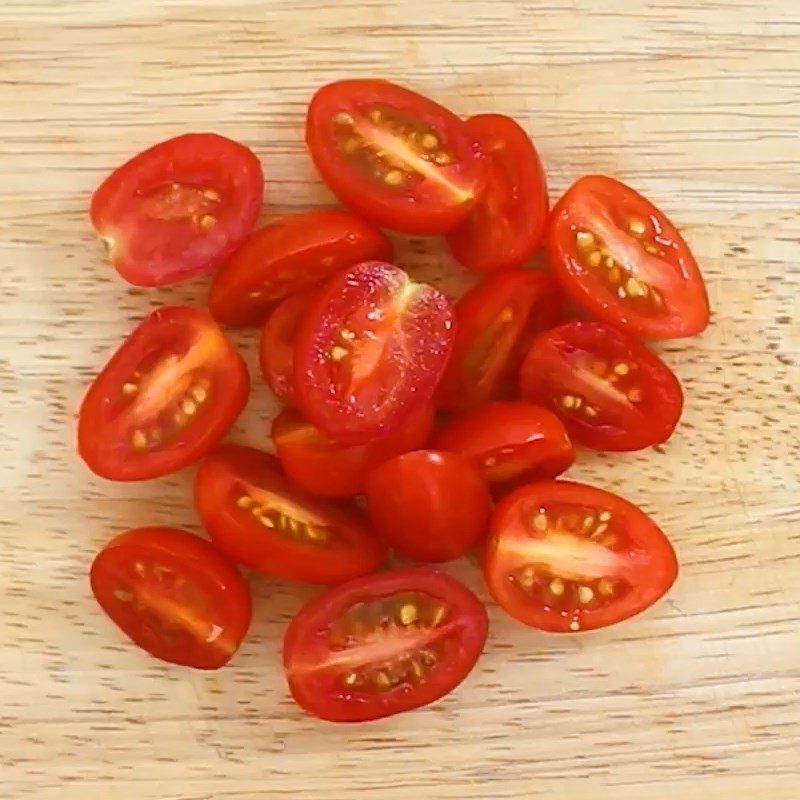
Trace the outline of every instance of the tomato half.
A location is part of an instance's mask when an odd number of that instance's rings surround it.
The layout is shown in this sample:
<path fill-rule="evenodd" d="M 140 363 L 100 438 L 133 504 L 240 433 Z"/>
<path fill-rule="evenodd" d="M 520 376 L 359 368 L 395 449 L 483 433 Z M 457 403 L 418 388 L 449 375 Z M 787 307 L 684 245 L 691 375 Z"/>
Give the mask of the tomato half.
<path fill-rule="evenodd" d="M 410 558 L 428 562 L 445 562 L 461 557 L 473 549 L 487 532 L 487 522 L 491 507 L 491 499 L 486 483 L 478 469 L 467 459 L 455 453 L 426 450 L 420 450 L 395 457 L 374 470 L 368 478 L 367 497 L 369 514 L 377 530 L 389 545 Z"/>
<path fill-rule="evenodd" d="M 306 139 L 313 161 L 325 181 L 343 202 L 361 215 L 381 226 L 410 233 L 433 234 L 449 230 L 464 218 L 482 191 L 488 177 L 487 160 L 474 134 L 461 119 L 437 103 L 400 86 L 381 80 L 344 80 L 326 85 L 317 91 L 309 105 L 306 129 Z"/>
<path fill-rule="evenodd" d="M 255 232 L 216 274 L 211 285 L 208 301 L 210 311 L 221 324 L 236 326 L 251 326 L 262 322 L 271 308 L 283 298 L 308 288 L 346 267 L 369 260 L 387 260 L 391 258 L 393 249 L 390 241 L 382 232 L 350 213 L 334 210 L 316 210 L 285 217 Z"/>
<path fill-rule="evenodd" d="M 447 236 L 447 242 L 454 257 L 466 268 L 487 272 L 491 272 L 516 268 L 528 261 L 542 242 L 549 210 L 549 202 L 545 172 L 534 144 L 518 123 L 509 117 L 496 114 L 483 114 L 468 118 L 466 125 L 482 146 L 489 159 L 489 181 L 485 191 L 466 219 Z"/>
<path fill-rule="evenodd" d="M 546 273 L 530 270 L 517 270 L 490 276 L 467 293 L 456 305 L 457 333 L 452 356 L 437 395 L 438 406 L 454 411 L 473 408 L 504 394 L 516 373 L 533 336 L 557 322 L 561 311 L 560 297 L 555 283 Z"/>
<path fill-rule="evenodd" d="M 306 419 L 334 440 L 350 444 L 362 444 L 384 436 L 400 427 L 429 404 L 449 358 L 455 333 L 453 308 L 447 298 L 434 287 L 414 282 L 401 268 L 381 262 L 367 262 L 340 273 L 325 285 L 317 295 L 302 324 L 295 347 L 295 387 L 298 406 Z"/>
<path fill-rule="evenodd" d="M 524 399 L 549 407 L 561 418 L 573 440 L 597 450 L 614 451 L 632 451 L 662 443 L 670 437 L 679 421 L 683 405 L 683 394 L 679 381 L 666 364 L 634 337 L 614 327 L 598 322 L 572 322 L 543 333 L 534 342 L 521 368 L 521 388 Z"/>
<path fill-rule="evenodd" d="M 670 220 L 645 198 L 619 181 L 603 176 L 586 176 L 577 181 L 555 206 L 548 226 L 547 245 L 551 266 L 564 289 L 574 300 L 600 319 L 642 336 L 663 339 L 692 336 L 707 328 L 710 313 L 706 287 L 698 266 L 686 243 Z"/>
<path fill-rule="evenodd" d="M 150 314 L 126 339 L 90 386 L 79 411 L 78 432 L 78 452 L 94 473 L 111 480 L 130 481 L 154 478 L 176 471 L 200 458 L 228 431 L 246 404 L 249 388 L 249 378 L 245 362 L 208 314 L 188 307 L 165 307 Z"/>
<path fill-rule="evenodd" d="M 627 500 L 596 487 L 563 481 L 548 481 L 524 486 L 506 497 L 492 514 L 491 531 L 484 558 L 484 573 L 490 593 L 511 616 L 535 628 L 558 633 L 594 630 L 629 618 L 651 606 L 670 589 L 678 574 L 678 561 L 669 540 L 648 515 Z"/>
<path fill-rule="evenodd" d="M 338 498 L 352 497 L 365 493 L 368 474 L 378 466 L 394 456 L 423 447 L 431 435 L 435 420 L 433 408 L 426 407 L 393 432 L 373 442 L 361 445 L 347 445 L 334 442 L 305 420 L 294 409 L 285 409 L 275 418 L 272 428 L 272 438 L 284 471 L 298 485 L 317 495 Z"/>
<path fill-rule="evenodd" d="M 283 658 L 286 679 L 295 701 L 308 713 L 332 722 L 359 722 L 381 718 L 428 705 L 454 690 L 471 672 L 485 645 L 488 627 L 487 610 L 474 594 L 454 579 L 429 567 L 378 573 L 328 590 L 305 606 L 291 622 L 284 637 Z"/>
<path fill-rule="evenodd" d="M 267 453 L 248 447 L 226 445 L 214 450 L 201 464 L 195 480 L 195 504 L 199 515 L 215 546 L 236 562 L 255 570 L 287 580 L 312 583 L 336 583 L 369 573 L 378 568 L 384 558 L 384 548 L 370 530 L 363 515 L 354 507 L 316 498 L 291 484 L 281 471 L 277 459 Z"/>
<path fill-rule="evenodd" d="M 484 479 L 493 484 L 553 478 L 565 471 L 574 461 L 574 449 L 563 425 L 557 416 L 543 407 L 523 402 L 494 402 L 464 413 L 442 428 L 434 440 L 434 446 L 439 449 L 458 453 L 472 461 L 482 472 Z"/>
<path fill-rule="evenodd" d="M 93 228 L 106 245 L 111 263 L 127 282 L 142 286 L 158 286 L 177 282 L 212 269 L 229 257 L 255 226 L 263 202 L 264 180 L 259 159 L 247 147 L 219 135 L 205 133 L 184 135 L 161 143 L 141 153 L 116 170 L 101 184 L 92 197 L 90 215 Z"/>
<path fill-rule="evenodd" d="M 112 539 L 95 558 L 90 571 L 91 588 L 98 603 L 117 626 L 136 644 L 152 655 L 167 662 L 208 670 L 221 668 L 232 658 L 248 631 L 252 615 L 251 597 L 247 584 L 233 566 L 207 542 L 183 530 L 165 527 L 149 527 L 131 530 Z"/>

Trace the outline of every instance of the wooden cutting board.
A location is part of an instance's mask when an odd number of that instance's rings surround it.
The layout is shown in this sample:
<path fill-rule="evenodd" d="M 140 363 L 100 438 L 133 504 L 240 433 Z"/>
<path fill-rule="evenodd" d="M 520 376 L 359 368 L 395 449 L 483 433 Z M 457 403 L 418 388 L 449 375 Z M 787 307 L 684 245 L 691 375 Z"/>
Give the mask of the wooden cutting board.
<path fill-rule="evenodd" d="M 0 797 L 8 800 L 257 800 L 267 799 L 494 800 L 517 798 L 619 800 L 797 798 L 800 773 L 800 446 L 798 439 L 800 332 L 800 13 L 794 0 L 439 0 L 128 0 L 6 0 L 0 7 L 0 490 Z M 363 75 L 396 78 L 465 114 L 490 111 L 512 114 L 536 137 L 556 196 L 574 178 L 591 171 L 618 175 L 654 199 L 681 225 L 706 273 L 715 314 L 707 334 L 659 348 L 684 382 L 688 405 L 679 431 L 667 446 L 634 455 L 609 457 L 584 453 L 570 476 L 619 491 L 651 512 L 671 535 L 683 561 L 682 579 L 667 600 L 632 623 L 590 635 L 551 637 L 523 628 L 492 607 L 488 652 L 462 689 L 431 709 L 355 728 L 318 724 L 286 699 L 277 646 L 287 621 L 312 591 L 254 578 L 258 609 L 253 633 L 230 668 L 208 675 L 160 665 L 124 641 L 90 599 L 85 573 L 95 550 L 115 532 L 135 525 L 166 523 L 199 530 L 188 494 L 192 471 L 141 485 L 115 485 L 93 478 L 74 455 L 74 412 L 89 381 L 131 326 L 159 303 L 204 303 L 204 281 L 158 291 L 131 289 L 107 266 L 86 222 L 87 196 L 111 167 L 153 142 L 190 130 L 214 130 L 250 144 L 266 164 L 270 216 L 332 201 L 310 166 L 302 141 L 305 105 L 315 87 L 334 78 Z M 470 281 L 431 240 L 402 243 L 399 262 L 457 294 Z M 234 438 L 262 446 L 274 406 L 259 385 Z M 451 571 L 482 593 L 473 564 L 464 562 Z M 236 337 L 253 364 L 255 334 Z"/>

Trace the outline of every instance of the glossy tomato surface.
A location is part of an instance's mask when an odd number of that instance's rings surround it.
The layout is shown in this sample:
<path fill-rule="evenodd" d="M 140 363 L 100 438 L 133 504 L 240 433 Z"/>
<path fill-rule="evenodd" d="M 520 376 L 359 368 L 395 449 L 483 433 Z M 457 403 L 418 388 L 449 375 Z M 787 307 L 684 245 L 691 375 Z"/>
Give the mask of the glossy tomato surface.
<path fill-rule="evenodd" d="M 382 232 L 350 213 L 336 210 L 317 210 L 287 216 L 253 233 L 216 274 L 211 285 L 208 302 L 211 313 L 222 325 L 247 326 L 260 324 L 275 305 L 287 296 L 309 288 L 344 268 L 369 260 L 389 260 L 392 255 L 392 244 Z"/>
<path fill-rule="evenodd" d="M 101 184 L 92 197 L 90 215 L 93 228 L 106 245 L 111 263 L 127 282 L 142 286 L 158 286 L 177 282 L 215 268 L 232 254 L 254 227 L 263 202 L 264 182 L 260 161 L 247 147 L 217 134 L 204 133 L 184 135 L 161 143 L 141 153 L 116 170 Z"/>
<path fill-rule="evenodd" d="M 680 418 L 683 405 L 683 395 L 679 381 L 666 364 L 634 337 L 604 323 L 588 322 L 572 322 L 543 333 L 534 341 L 521 369 L 521 391 L 526 400 L 549 407 L 560 416 L 573 440 L 597 450 L 616 451 L 633 451 L 664 442 L 671 436 Z"/>
<path fill-rule="evenodd" d="M 327 591 L 306 605 L 291 622 L 285 634 L 283 649 L 284 670 L 291 693 L 298 704 L 311 715 L 333 722 L 359 722 L 385 717 L 433 703 L 456 688 L 472 670 L 483 649 L 489 623 L 484 605 L 466 587 L 443 573 L 426 567 L 385 572 L 362 578 Z"/>
<path fill-rule="evenodd" d="M 467 268 L 487 272 L 506 270 L 522 266 L 529 260 L 542 242 L 549 209 L 549 202 L 545 172 L 534 144 L 519 124 L 509 117 L 496 114 L 483 114 L 469 118 L 466 123 L 488 156 L 490 167 L 487 187 L 467 218 L 446 237 L 455 258 Z"/>
<path fill-rule="evenodd" d="M 401 268 L 381 262 L 367 262 L 338 274 L 320 290 L 306 315 L 298 335 L 295 350 L 295 389 L 297 402 L 303 416 L 333 440 L 350 444 L 362 444 L 385 436 L 402 426 L 429 403 L 448 361 L 455 334 L 453 310 L 449 300 L 438 290 L 428 285 L 414 282 Z"/>
<path fill-rule="evenodd" d="M 707 327 L 710 313 L 706 287 L 698 266 L 686 243 L 670 220 L 648 200 L 621 182 L 605 176 L 585 176 L 575 183 L 554 207 L 548 228 L 547 245 L 550 264 L 565 291 L 578 303 L 598 318 L 642 336 L 658 339 L 685 337 L 699 333 Z"/>
<path fill-rule="evenodd" d="M 249 388 L 249 377 L 244 361 L 208 314 L 188 307 L 165 307 L 150 314 L 126 339 L 91 385 L 79 410 L 78 435 L 79 453 L 93 472 L 110 480 L 127 481 L 149 479 L 173 472 L 200 458 L 227 432 L 246 404 Z"/>
<path fill-rule="evenodd" d="M 506 497 L 494 511 L 484 559 L 484 573 L 489 590 L 500 605 L 512 616 L 535 628 L 558 633 L 594 630 L 625 620 L 650 607 L 670 589 L 678 574 L 678 561 L 669 540 L 648 515 L 623 498 L 592 486 L 564 481 L 547 481 L 524 486 Z"/>
<path fill-rule="evenodd" d="M 337 583 L 374 571 L 384 559 L 384 548 L 371 531 L 363 515 L 355 507 L 316 498 L 294 485 L 284 476 L 276 459 L 267 453 L 248 447 L 225 445 L 215 450 L 201 464 L 195 480 L 195 504 L 199 515 L 215 546 L 234 561 L 255 570 L 288 580 L 313 583 Z"/>
<path fill-rule="evenodd" d="M 90 574 L 91 587 L 96 600 L 111 619 L 132 641 L 152 655 L 167 662 L 203 669 L 219 669 L 232 658 L 249 629 L 252 613 L 250 592 L 246 583 L 233 566 L 207 542 L 183 530 L 163 527 L 151 527 L 131 530 L 116 537 L 102 549 L 93 562 Z"/>
<path fill-rule="evenodd" d="M 383 80 L 344 80 L 326 85 L 316 92 L 308 109 L 306 139 L 313 160 L 323 179 L 342 201 L 362 216 L 381 226 L 410 233 L 433 234 L 449 230 L 465 217 L 483 190 L 488 176 L 487 160 L 476 137 L 466 124 L 449 110 L 410 90 Z"/>

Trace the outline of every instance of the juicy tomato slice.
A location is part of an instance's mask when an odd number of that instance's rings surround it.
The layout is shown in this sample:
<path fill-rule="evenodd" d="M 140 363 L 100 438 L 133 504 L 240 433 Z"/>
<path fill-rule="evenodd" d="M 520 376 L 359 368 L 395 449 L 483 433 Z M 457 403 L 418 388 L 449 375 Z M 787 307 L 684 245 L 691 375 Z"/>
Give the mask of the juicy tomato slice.
<path fill-rule="evenodd" d="M 215 275 L 210 290 L 208 301 L 211 313 L 222 325 L 249 326 L 261 323 L 274 305 L 285 297 L 308 288 L 346 267 L 369 260 L 387 260 L 391 258 L 393 249 L 389 240 L 382 232 L 352 214 L 335 210 L 318 210 L 288 216 L 255 232 Z"/>
<path fill-rule="evenodd" d="M 384 557 L 384 548 L 368 527 L 364 516 L 353 507 L 316 498 L 291 484 L 281 471 L 277 460 L 267 453 L 248 447 L 225 445 L 213 451 L 201 464 L 195 480 L 195 504 L 199 515 L 215 546 L 234 561 L 257 571 L 287 580 L 312 583 L 337 583 L 370 573 L 379 567 Z"/>
<path fill-rule="evenodd" d="M 399 428 L 381 439 L 362 445 L 347 445 L 334 442 L 305 420 L 294 409 L 284 409 L 273 422 L 272 437 L 278 457 L 285 472 L 296 484 L 317 495 L 338 498 L 352 497 L 365 493 L 369 473 L 387 460 L 403 453 L 423 447 L 431 435 L 435 420 L 433 409 L 429 405 Z"/>
<path fill-rule="evenodd" d="M 511 616 L 535 628 L 558 633 L 584 631 L 605 627 L 640 613 L 664 595 L 676 580 L 679 565 L 669 540 L 648 515 L 623 498 L 592 486 L 564 481 L 547 481 L 522 487 L 506 497 L 494 510 L 483 566 L 485 578 L 492 596 Z"/>
<path fill-rule="evenodd" d="M 454 690 L 469 674 L 483 651 L 488 629 L 486 608 L 471 591 L 449 576 L 428 567 L 382 572 L 328 590 L 305 606 L 291 622 L 284 637 L 283 654 L 285 676 L 294 699 L 307 713 L 332 722 L 359 722 L 381 718 L 428 705 Z"/>
<path fill-rule="evenodd" d="M 686 337 L 699 333 L 707 327 L 710 313 L 706 287 L 698 266 L 686 243 L 670 220 L 645 198 L 619 181 L 603 176 L 587 176 L 578 180 L 557 203 L 551 216 L 547 236 L 547 246 L 550 263 L 563 288 L 574 300 L 600 319 L 642 336 L 658 339 Z"/>
<path fill-rule="evenodd" d="M 597 450 L 614 451 L 633 451 L 662 443 L 670 437 L 680 418 L 684 397 L 679 381 L 666 364 L 633 336 L 604 323 L 586 322 L 571 322 L 541 334 L 534 342 L 521 368 L 521 390 L 525 399 L 551 408 L 561 418 L 573 440 Z"/>
<path fill-rule="evenodd" d="M 123 278 L 134 285 L 157 286 L 178 282 L 216 267 L 232 254 L 254 227 L 263 202 L 264 182 L 260 161 L 247 147 L 219 135 L 205 133 L 184 135 L 159 144 L 138 155 L 111 174 L 93 194 L 90 215 L 94 230 L 107 246 L 111 263 Z"/>
<path fill-rule="evenodd" d="M 556 323 L 561 313 L 561 301 L 556 284 L 546 273 L 530 270 L 516 270 L 490 276 L 469 291 L 456 305 L 457 331 L 452 357 L 437 395 L 439 407 L 453 411 L 458 411 L 476 407 L 505 393 L 507 384 L 511 383 L 534 335 Z"/>
<path fill-rule="evenodd" d="M 308 109 L 306 139 L 314 163 L 325 181 L 343 202 L 361 215 L 381 226 L 415 234 L 434 234 L 449 230 L 464 218 L 481 193 L 488 177 L 487 160 L 474 134 L 461 119 L 442 106 L 403 87 L 381 80 L 344 80 L 324 86 L 315 93 Z"/>
<path fill-rule="evenodd" d="M 154 311 L 131 333 L 90 386 L 79 411 L 78 434 L 79 453 L 92 471 L 105 478 L 120 481 L 145 480 L 173 472 L 200 458 L 228 431 L 246 404 L 249 388 L 249 376 L 244 361 L 208 314 L 188 307 L 167 307 Z"/>
<path fill-rule="evenodd" d="M 136 644 L 152 655 L 167 662 L 203 669 L 219 669 L 232 658 L 248 631 L 252 615 L 251 597 L 247 584 L 233 566 L 207 542 L 183 530 L 165 527 L 150 527 L 131 530 L 116 537 L 105 546 L 95 558 L 90 571 L 91 588 L 98 603 L 117 626 Z"/>
<path fill-rule="evenodd" d="M 434 439 L 434 446 L 439 449 L 458 453 L 472 461 L 482 472 L 484 479 L 493 484 L 553 478 L 564 472 L 574 461 L 574 449 L 564 426 L 557 416 L 543 407 L 523 402 L 493 402 L 464 413 L 442 428 Z"/>
<path fill-rule="evenodd" d="M 381 262 L 367 262 L 338 274 L 320 290 L 307 314 L 298 335 L 295 352 L 295 383 L 297 403 L 305 418 L 333 440 L 350 444 L 362 444 L 384 436 L 400 427 L 429 403 L 449 359 L 455 333 L 453 310 L 448 298 L 430 285 L 415 283 L 401 268 Z"/>
<path fill-rule="evenodd" d="M 369 514 L 377 530 L 388 544 L 406 556 L 420 561 L 443 562 L 459 558 L 473 549 L 486 534 L 491 505 L 491 499 L 486 483 L 478 469 L 467 459 L 455 453 L 427 450 L 420 450 L 395 457 L 374 470 L 368 478 L 367 495 Z"/>
<path fill-rule="evenodd" d="M 549 202 L 545 172 L 534 144 L 517 122 L 505 115 L 483 114 L 468 119 L 466 125 L 482 146 L 489 159 L 489 181 L 483 194 L 466 219 L 447 236 L 447 242 L 454 257 L 466 268 L 487 272 L 506 270 L 519 267 L 529 260 L 542 242 L 549 210 Z"/>

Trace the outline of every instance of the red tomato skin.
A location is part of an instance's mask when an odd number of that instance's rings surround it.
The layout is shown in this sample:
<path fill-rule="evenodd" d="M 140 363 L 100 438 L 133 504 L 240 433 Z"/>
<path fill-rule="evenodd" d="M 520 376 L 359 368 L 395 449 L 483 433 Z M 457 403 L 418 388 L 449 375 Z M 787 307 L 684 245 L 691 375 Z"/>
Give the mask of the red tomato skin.
<path fill-rule="evenodd" d="M 190 133 L 158 144 L 139 154 L 117 169 L 98 187 L 91 199 L 90 217 L 95 233 L 108 245 L 110 261 L 122 278 L 133 285 L 151 287 L 176 283 L 213 269 L 234 252 L 256 224 L 264 200 L 264 178 L 260 162 L 253 152 L 239 143 L 213 133 Z M 217 221 L 208 231 L 190 221 L 176 231 L 176 211 L 165 197 L 161 218 L 151 215 L 142 220 L 148 195 L 171 182 L 216 193 L 222 199 L 199 206 Z M 136 225 L 137 238 L 126 235 L 130 225 Z M 225 203 L 232 194 L 236 203 Z M 225 163 L 226 169 L 220 172 L 220 163 Z"/>
<path fill-rule="evenodd" d="M 201 458 L 229 431 L 246 404 L 250 386 L 249 374 L 244 360 L 206 312 L 187 307 L 163 307 L 153 312 L 141 322 L 125 340 L 91 384 L 82 402 L 78 416 L 78 452 L 92 472 L 101 477 L 115 481 L 139 481 L 163 476 L 179 470 Z M 215 351 L 215 363 L 221 364 L 213 373 L 224 385 L 224 391 L 215 399 L 219 386 L 211 386 L 211 400 L 205 405 L 213 411 L 213 417 L 197 415 L 194 426 L 204 419 L 204 428 L 195 430 L 189 425 L 187 436 L 179 436 L 173 445 L 144 455 L 134 452 L 126 445 L 123 453 L 118 439 L 123 432 L 115 417 L 121 386 L 135 370 L 137 365 L 152 349 L 152 342 L 179 336 L 186 330 L 208 337 L 209 348 Z"/>
<path fill-rule="evenodd" d="M 376 720 L 432 704 L 458 687 L 471 672 L 483 650 L 488 632 L 488 617 L 485 607 L 469 589 L 443 572 L 425 566 L 384 572 L 358 579 L 325 591 L 302 608 L 287 627 L 283 643 L 283 664 L 288 687 L 296 703 L 309 714 L 328 722 L 353 723 Z M 417 591 L 454 607 L 456 623 L 462 632 L 457 660 L 449 658 L 434 675 L 411 691 L 402 686 L 381 696 L 358 691 L 334 692 L 324 676 L 304 668 L 316 658 L 322 660 L 325 656 L 325 637 L 331 622 L 358 602 L 410 590 Z"/>
<path fill-rule="evenodd" d="M 506 115 L 482 114 L 468 118 L 466 123 L 488 155 L 490 168 L 487 188 L 466 219 L 446 236 L 453 257 L 466 268 L 484 272 L 497 272 L 520 267 L 530 260 L 543 240 L 549 209 L 549 201 L 545 171 L 535 145 L 516 121 Z"/>
<path fill-rule="evenodd" d="M 369 513 L 376 529 L 388 544 L 409 558 L 425 562 L 446 562 L 461 557 L 475 548 L 487 531 L 487 522 L 491 508 L 491 499 L 486 483 L 477 469 L 469 461 L 454 453 L 424 450 L 404 454 L 386 462 L 371 473 L 368 480 L 367 497 Z"/>

